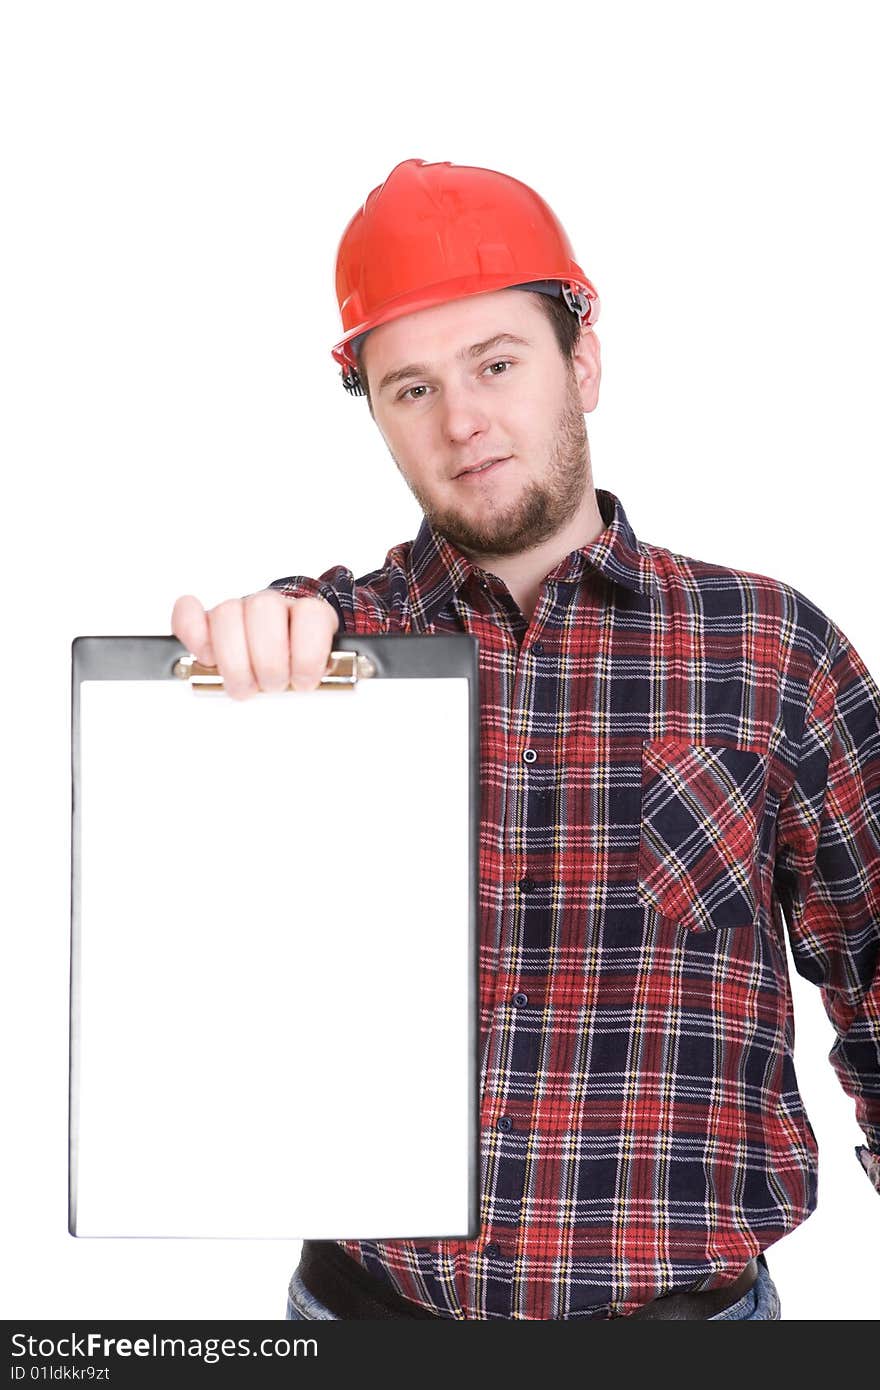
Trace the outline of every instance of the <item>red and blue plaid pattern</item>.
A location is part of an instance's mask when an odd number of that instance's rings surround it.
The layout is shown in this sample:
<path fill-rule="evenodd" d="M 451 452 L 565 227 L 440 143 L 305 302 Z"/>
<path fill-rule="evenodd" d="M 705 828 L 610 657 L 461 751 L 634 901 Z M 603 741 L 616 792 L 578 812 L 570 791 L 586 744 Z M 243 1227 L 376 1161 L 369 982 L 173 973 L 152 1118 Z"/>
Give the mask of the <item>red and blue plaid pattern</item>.
<path fill-rule="evenodd" d="M 380 1281 L 441 1316 L 459 1319 L 615 1318 L 668 1291 L 713 1289 L 734 1280 L 749 1259 L 801 1224 L 816 1207 L 818 1149 L 798 1091 L 793 1062 L 794 1025 L 784 932 L 799 973 L 819 986 L 837 1037 L 829 1057 L 869 1143 L 855 1153 L 880 1192 L 880 691 L 844 632 L 807 597 L 782 581 L 690 558 L 637 540 L 617 496 L 597 488 L 604 531 L 549 572 L 529 623 L 500 579 L 472 563 L 424 520 L 416 539 L 392 548 L 381 568 L 356 580 L 346 567 L 273 581 L 284 595 L 321 595 L 336 607 L 343 631 L 366 634 L 468 632 L 480 640 L 482 807 L 480 852 L 481 1232 L 475 1241 L 341 1240 L 341 1246 Z M 348 836 L 382 832 L 340 821 L 333 828 L 343 858 Z M 431 790 L 415 786 L 406 814 Z"/>

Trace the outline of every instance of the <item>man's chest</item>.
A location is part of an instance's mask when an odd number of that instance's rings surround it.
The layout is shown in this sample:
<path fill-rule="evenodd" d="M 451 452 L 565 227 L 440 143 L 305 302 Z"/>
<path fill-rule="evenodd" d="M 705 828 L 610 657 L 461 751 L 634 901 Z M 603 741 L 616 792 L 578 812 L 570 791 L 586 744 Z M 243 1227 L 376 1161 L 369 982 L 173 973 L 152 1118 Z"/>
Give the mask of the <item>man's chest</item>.
<path fill-rule="evenodd" d="M 791 783 L 803 713 L 802 682 L 784 679 L 776 650 L 759 648 L 745 628 L 699 634 L 680 625 L 659 626 L 644 614 L 603 615 L 564 631 L 533 624 L 524 635 L 477 623 L 480 676 L 481 881 L 487 901 L 510 908 L 511 884 L 520 884 L 518 898 L 579 914 L 614 904 L 643 916 L 647 908 L 696 932 L 755 923 L 770 889 L 778 808 Z"/>

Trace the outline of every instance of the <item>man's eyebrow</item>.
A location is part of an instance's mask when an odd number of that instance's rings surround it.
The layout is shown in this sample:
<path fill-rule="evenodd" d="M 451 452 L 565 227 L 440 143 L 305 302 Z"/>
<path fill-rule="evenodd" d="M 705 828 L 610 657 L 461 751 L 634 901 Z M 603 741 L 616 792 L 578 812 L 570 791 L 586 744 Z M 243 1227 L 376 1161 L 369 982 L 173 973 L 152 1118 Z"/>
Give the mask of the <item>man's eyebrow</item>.
<path fill-rule="evenodd" d="M 484 341 L 462 349 L 456 354 L 457 360 L 463 360 L 476 358 L 502 343 L 509 343 L 526 347 L 534 346 L 531 341 L 510 333 L 502 332 Z M 385 374 L 379 384 L 378 390 L 379 394 L 389 386 L 410 378 L 429 374 L 431 369 L 430 364 L 414 363 L 393 370 Z"/>

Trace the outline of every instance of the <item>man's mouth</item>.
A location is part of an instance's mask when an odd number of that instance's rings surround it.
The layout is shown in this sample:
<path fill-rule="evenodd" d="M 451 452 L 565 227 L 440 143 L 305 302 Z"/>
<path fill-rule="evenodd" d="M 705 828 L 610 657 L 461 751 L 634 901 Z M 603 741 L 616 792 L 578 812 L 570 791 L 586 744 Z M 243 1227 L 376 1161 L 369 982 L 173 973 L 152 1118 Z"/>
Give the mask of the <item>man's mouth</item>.
<path fill-rule="evenodd" d="M 482 476 L 497 469 L 498 467 L 507 462 L 510 456 L 506 456 L 502 458 L 496 458 L 488 460 L 480 464 L 463 471 L 456 476 L 457 480 L 467 479 L 478 476 Z"/>

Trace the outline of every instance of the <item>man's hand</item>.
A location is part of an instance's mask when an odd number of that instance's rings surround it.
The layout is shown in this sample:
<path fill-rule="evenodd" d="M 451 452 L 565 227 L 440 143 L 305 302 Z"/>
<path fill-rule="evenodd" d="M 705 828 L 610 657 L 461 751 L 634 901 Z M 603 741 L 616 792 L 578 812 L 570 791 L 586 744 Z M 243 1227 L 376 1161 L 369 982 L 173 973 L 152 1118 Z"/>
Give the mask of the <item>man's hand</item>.
<path fill-rule="evenodd" d="M 174 603 L 171 622 L 172 633 L 200 663 L 218 668 L 225 689 L 234 699 L 246 699 L 260 691 L 281 692 L 292 686 L 299 691 L 316 689 L 327 666 L 340 618 L 331 604 L 318 597 L 290 598 L 268 588 L 242 598 L 225 600 L 207 612 L 197 598 L 191 595 L 180 596 Z"/>

